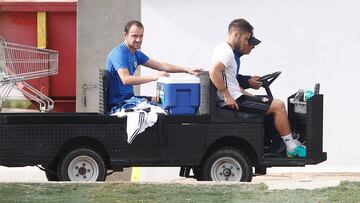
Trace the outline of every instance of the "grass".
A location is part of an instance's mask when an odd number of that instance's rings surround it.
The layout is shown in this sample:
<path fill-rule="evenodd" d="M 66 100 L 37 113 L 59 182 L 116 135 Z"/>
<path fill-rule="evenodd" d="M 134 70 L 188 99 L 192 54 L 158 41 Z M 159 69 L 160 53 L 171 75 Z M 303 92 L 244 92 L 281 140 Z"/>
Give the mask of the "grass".
<path fill-rule="evenodd" d="M 31 107 L 32 105 L 31 101 L 23 99 L 19 100 L 15 99 L 8 99 L 3 102 L 3 108 L 14 108 L 27 109 Z"/>
<path fill-rule="evenodd" d="M 97 202 L 187 202 L 288 202 L 351 202 L 360 203 L 360 182 L 343 182 L 338 186 L 312 190 L 268 190 L 264 184 L 259 184 L 251 185 L 247 184 L 231 185 L 200 185 L 178 184 L 147 184 L 125 183 L 91 183 L 86 184 L 76 183 L 8 183 L 0 184 L 0 202 Z"/>

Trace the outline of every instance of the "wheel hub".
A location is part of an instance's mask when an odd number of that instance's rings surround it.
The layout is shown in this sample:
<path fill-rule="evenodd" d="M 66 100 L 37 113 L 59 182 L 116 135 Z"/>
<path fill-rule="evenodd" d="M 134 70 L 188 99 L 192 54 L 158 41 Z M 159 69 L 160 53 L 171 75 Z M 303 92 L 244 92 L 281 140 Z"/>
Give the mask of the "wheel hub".
<path fill-rule="evenodd" d="M 223 170 L 223 174 L 226 176 L 230 176 L 231 174 L 231 170 L 228 168 L 227 168 Z"/>
<path fill-rule="evenodd" d="M 68 173 L 69 177 L 71 181 L 96 181 L 97 178 L 99 174 L 99 167 L 93 158 L 92 158 L 88 156 L 80 156 L 76 158 L 69 164 Z"/>
<path fill-rule="evenodd" d="M 82 175 L 86 174 L 86 170 L 87 172 L 86 168 L 82 167 L 80 167 L 78 171 L 79 174 Z"/>
<path fill-rule="evenodd" d="M 240 164 L 234 159 L 230 157 L 223 157 L 214 162 L 212 166 L 211 171 L 211 176 L 212 180 L 217 181 L 240 181 L 243 173 Z"/>

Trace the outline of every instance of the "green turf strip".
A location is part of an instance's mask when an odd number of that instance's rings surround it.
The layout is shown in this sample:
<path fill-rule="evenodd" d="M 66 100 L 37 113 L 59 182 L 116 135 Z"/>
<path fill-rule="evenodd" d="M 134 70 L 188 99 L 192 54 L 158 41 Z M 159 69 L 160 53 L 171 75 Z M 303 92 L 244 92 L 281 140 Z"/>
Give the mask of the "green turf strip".
<path fill-rule="evenodd" d="M 360 182 L 342 182 L 339 186 L 320 189 L 308 190 L 268 190 L 264 184 L 208 185 L 172 184 L 148 184 L 122 183 L 93 183 L 89 184 L 71 183 L 4 183 L 0 184 L 0 192 L 1 202 L 98 202 L 195 202 L 278 202 L 302 202 L 360 202 Z"/>

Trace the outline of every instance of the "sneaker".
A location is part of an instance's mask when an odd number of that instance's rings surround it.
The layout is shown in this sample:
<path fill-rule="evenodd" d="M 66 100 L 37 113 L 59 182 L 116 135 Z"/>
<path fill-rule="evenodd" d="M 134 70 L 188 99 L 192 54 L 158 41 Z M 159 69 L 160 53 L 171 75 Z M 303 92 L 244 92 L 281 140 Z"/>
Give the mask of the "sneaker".
<path fill-rule="evenodd" d="M 299 145 L 301 146 L 297 146 L 294 150 L 290 152 L 291 151 L 286 151 L 286 153 L 289 158 L 293 157 L 297 157 L 296 156 L 301 158 L 305 158 L 306 156 L 306 147 L 303 145 Z"/>
<path fill-rule="evenodd" d="M 298 139 L 294 139 L 295 144 L 298 146 L 303 146 L 303 145 Z"/>

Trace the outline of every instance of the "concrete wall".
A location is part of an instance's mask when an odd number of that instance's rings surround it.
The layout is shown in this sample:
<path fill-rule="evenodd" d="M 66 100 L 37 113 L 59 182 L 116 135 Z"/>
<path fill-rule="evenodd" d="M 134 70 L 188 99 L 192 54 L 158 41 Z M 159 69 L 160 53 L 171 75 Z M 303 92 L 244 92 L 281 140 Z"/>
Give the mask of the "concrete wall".
<path fill-rule="evenodd" d="M 105 68 L 107 56 L 111 49 L 123 41 L 123 32 L 125 23 L 133 19 L 141 20 L 141 7 L 140 0 L 108 0 L 104 1 L 94 0 L 78 0 L 77 23 L 77 85 L 76 112 L 98 112 L 99 104 L 98 74 L 100 68 Z M 111 175 L 106 179 L 111 181 L 116 180 L 120 180 L 129 181 L 131 178 L 131 169 L 125 169 L 124 172 L 118 172 Z M 87 105 L 85 106 L 82 100 L 83 98 L 83 86 L 84 84 L 97 86 L 94 88 L 87 89 L 86 94 Z M 140 92 L 137 88 L 134 90 Z"/>
<path fill-rule="evenodd" d="M 285 100 L 291 94 L 299 89 L 312 89 L 316 82 L 321 82 L 321 93 L 325 94 L 324 113 L 324 150 L 328 152 L 328 162 L 312 167 L 300 168 L 291 168 L 290 171 L 305 170 L 316 170 L 320 171 L 339 170 L 359 171 L 360 163 L 357 152 L 360 141 L 359 109 L 356 104 L 360 101 L 360 97 L 356 88 L 357 81 L 360 74 L 360 29 L 358 25 L 360 2 L 355 0 L 342 1 L 338 0 L 295 0 L 291 1 L 281 0 L 225 0 L 221 1 L 209 0 L 186 1 L 170 0 L 142 0 L 142 21 L 145 27 L 145 34 L 142 50 L 152 58 L 158 59 L 177 64 L 199 66 L 205 69 L 209 68 L 212 51 L 216 45 L 224 40 L 229 22 L 235 18 L 246 18 L 255 28 L 255 35 L 263 41 L 249 56 L 243 56 L 241 64 L 241 72 L 247 74 L 256 74 L 261 75 L 279 70 L 283 73 L 272 85 L 273 94 L 280 99 Z M 177 177 L 178 169 L 144 169 L 143 174 L 162 174 L 156 177 L 149 175 L 150 179 Z M 155 83 L 143 85 L 141 89 L 142 94 L 155 94 Z M 142 74 L 146 75 L 152 73 L 146 69 L 142 69 Z M 276 168 L 272 170 L 286 170 L 281 168 Z"/>
<path fill-rule="evenodd" d="M 91 88 L 86 91 L 87 107 L 82 103 L 83 87 L 84 84 L 91 85 L 98 85 L 98 70 L 101 68 L 105 68 L 107 56 L 111 49 L 121 42 L 123 41 L 123 30 L 126 22 L 133 19 L 140 20 L 141 14 L 141 5 L 140 0 L 108 0 L 104 1 L 94 0 L 78 0 L 77 23 L 78 23 L 77 30 L 77 87 L 76 110 L 78 112 L 97 112 L 99 104 L 98 92 L 98 88 Z"/>

